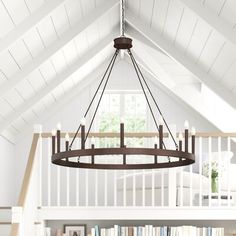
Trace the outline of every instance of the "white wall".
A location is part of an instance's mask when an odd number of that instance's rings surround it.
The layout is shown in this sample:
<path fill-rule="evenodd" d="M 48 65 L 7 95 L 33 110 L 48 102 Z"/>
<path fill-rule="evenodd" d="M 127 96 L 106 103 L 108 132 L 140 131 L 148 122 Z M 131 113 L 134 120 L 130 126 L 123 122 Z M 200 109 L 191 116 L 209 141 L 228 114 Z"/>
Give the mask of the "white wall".
<path fill-rule="evenodd" d="M 14 145 L 8 141 L 4 138 L 0 136 L 0 151 L 1 149 L 0 159 L 0 206 L 10 206 L 15 204 L 15 175 L 15 160 L 14 149 Z"/>
<path fill-rule="evenodd" d="M 216 131 L 216 128 L 190 108 L 174 97 L 170 97 L 167 93 L 152 83 L 150 83 L 151 87 L 164 114 L 169 124 L 177 124 L 177 130 L 182 130 L 183 128 L 184 120 L 188 119 L 191 125 L 195 126 L 198 131 Z M 62 130 L 69 131 L 75 131 L 78 126 L 93 93 L 99 81 L 98 80 L 78 94 L 72 101 L 60 110 L 56 112 L 53 116 L 43 122 L 43 131 L 50 131 L 55 128 L 58 121 L 60 121 L 62 125 Z M 111 79 L 108 85 L 108 89 L 113 90 L 140 90 L 140 86 L 134 71 L 130 64 L 124 61 L 119 61 L 115 66 L 114 70 L 111 76 Z M 16 145 L 16 164 L 17 166 L 15 175 L 16 177 L 16 188 L 15 195 L 18 196 L 27 160 L 32 137 L 32 133 L 27 133 L 24 138 L 19 139 Z"/>

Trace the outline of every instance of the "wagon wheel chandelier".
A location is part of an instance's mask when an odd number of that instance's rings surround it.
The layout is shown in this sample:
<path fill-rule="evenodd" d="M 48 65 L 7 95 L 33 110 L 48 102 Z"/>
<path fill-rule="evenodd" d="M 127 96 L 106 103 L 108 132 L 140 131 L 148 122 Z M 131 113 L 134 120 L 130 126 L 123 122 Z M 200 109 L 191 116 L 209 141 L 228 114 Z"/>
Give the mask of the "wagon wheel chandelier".
<path fill-rule="evenodd" d="M 122 5 L 122 32 L 120 37 L 114 39 L 114 44 L 115 52 L 98 86 L 75 134 L 70 144 L 68 133 L 65 138 L 65 150 L 61 152 L 61 138 L 61 130 L 60 126 L 57 127 L 57 131 L 52 132 L 52 163 L 56 165 L 79 168 L 102 169 L 143 169 L 166 168 L 182 166 L 193 164 L 195 161 L 195 130 L 189 134 L 188 122 L 185 124 L 184 139 L 182 134 L 180 132 L 178 144 L 166 121 L 148 84 L 142 73 L 138 64 L 131 51 L 132 45 L 132 39 L 124 36 L 124 8 Z M 119 147 L 109 147 L 101 148 L 95 146 L 94 138 L 91 139 L 90 146 L 87 141 L 90 136 L 90 132 L 107 85 L 118 54 L 122 50 L 126 50 L 130 58 L 145 98 L 156 128 L 159 141 L 156 137 L 153 147 L 147 147 L 141 148 L 125 146 L 125 126 L 122 120 L 120 124 L 120 140 Z M 98 102 L 87 130 L 85 126 L 85 120 L 97 96 L 99 97 Z M 169 150 L 164 142 L 164 136 L 163 129 L 164 125 L 176 148 Z M 114 162 L 99 162 L 99 156 L 112 156 Z M 81 144 L 79 149 L 72 149 L 75 139 L 80 135 Z M 162 122 L 158 122 L 152 108 L 150 98 L 158 112 Z M 141 163 L 135 160 L 136 158 L 142 156 L 151 156 L 152 158 L 145 162 L 145 158 L 143 158 Z M 191 150 L 189 150 L 189 141 L 191 135 Z M 128 161 L 128 155 L 131 159 L 131 162 Z M 97 93 L 101 90 L 100 97 Z"/>

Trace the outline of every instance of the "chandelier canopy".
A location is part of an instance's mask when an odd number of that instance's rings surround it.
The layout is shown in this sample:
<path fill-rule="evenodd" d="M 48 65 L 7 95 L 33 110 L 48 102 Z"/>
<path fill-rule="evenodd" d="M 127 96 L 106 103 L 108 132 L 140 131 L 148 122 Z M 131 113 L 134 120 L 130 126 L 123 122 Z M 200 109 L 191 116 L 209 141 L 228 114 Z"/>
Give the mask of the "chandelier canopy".
<path fill-rule="evenodd" d="M 189 135 L 189 129 L 187 121 L 185 124 L 184 139 L 182 133 L 180 133 L 178 145 L 160 109 L 148 84 L 142 73 L 138 64 L 131 51 L 132 45 L 132 39 L 122 36 L 114 39 L 115 52 L 101 80 L 91 101 L 70 144 L 69 141 L 69 136 L 66 134 L 65 151 L 61 151 L 61 130 L 59 125 L 56 131 L 52 132 L 52 163 L 63 166 L 80 168 L 103 169 L 141 169 L 162 168 L 166 168 L 189 165 L 195 163 L 195 129 Z M 90 147 L 88 147 L 87 143 L 91 128 L 111 74 L 115 62 L 118 55 L 121 50 L 126 50 L 130 58 L 143 92 L 157 130 L 157 134 L 159 141 L 157 138 L 152 148 L 148 147 L 144 148 L 128 147 L 125 144 L 125 126 L 122 120 L 120 124 L 120 143 L 119 147 L 112 147 L 100 148 L 95 146 L 94 140 L 92 137 Z M 100 89 L 102 91 L 90 123 L 86 133 L 85 119 Z M 168 150 L 164 141 L 163 129 L 164 125 L 174 144 L 175 148 Z M 80 133 L 81 144 L 79 149 L 72 149 L 75 138 L 79 136 L 79 131 Z M 99 156 L 112 156 L 114 161 L 112 162 L 105 161 L 101 163 L 97 160 Z M 150 97 L 162 120 L 158 123 L 151 105 Z M 146 162 L 144 157 L 141 162 L 135 162 L 135 159 L 141 156 L 150 156 L 153 157 Z M 191 135 L 191 150 L 189 150 L 189 141 Z M 132 157 L 132 161 L 128 162 L 128 156 Z M 118 160 L 119 156 L 123 157 Z M 182 147 L 184 141 L 184 148 Z"/>

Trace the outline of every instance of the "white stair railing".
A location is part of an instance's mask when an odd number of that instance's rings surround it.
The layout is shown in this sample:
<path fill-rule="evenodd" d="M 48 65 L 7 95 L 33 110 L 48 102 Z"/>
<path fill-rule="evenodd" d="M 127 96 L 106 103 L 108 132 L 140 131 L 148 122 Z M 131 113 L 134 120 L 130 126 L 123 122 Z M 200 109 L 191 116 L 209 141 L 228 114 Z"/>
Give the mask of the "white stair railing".
<path fill-rule="evenodd" d="M 148 206 L 161 207 L 174 207 L 189 206 L 187 207 L 204 206 L 212 207 L 219 206 L 232 205 L 233 197 L 231 190 L 230 178 L 230 174 L 223 176 L 224 168 L 229 168 L 231 164 L 222 165 L 225 161 L 223 160 L 222 151 L 231 153 L 231 137 L 224 134 L 220 136 L 222 134 L 196 134 L 196 163 L 192 166 L 176 168 L 172 171 L 162 170 L 144 171 L 136 170 L 132 171 L 106 170 L 82 170 L 64 167 L 59 167 L 51 164 L 51 142 L 49 133 L 44 133 L 42 143 L 42 155 L 41 192 L 42 206 L 95 206 L 112 207 L 140 206 L 144 207 Z M 213 161 L 218 163 L 215 167 L 219 175 L 217 185 L 219 191 L 213 194 L 212 187 L 212 179 L 211 177 Z M 114 140 L 110 133 L 107 137 L 104 135 L 106 147 L 113 144 Z M 203 173 L 204 165 L 208 167 L 208 173 Z M 146 139 L 147 134 L 143 134 L 143 138 L 139 133 L 138 138 Z M 96 138 L 96 142 L 99 143 L 100 136 L 95 133 Z"/>

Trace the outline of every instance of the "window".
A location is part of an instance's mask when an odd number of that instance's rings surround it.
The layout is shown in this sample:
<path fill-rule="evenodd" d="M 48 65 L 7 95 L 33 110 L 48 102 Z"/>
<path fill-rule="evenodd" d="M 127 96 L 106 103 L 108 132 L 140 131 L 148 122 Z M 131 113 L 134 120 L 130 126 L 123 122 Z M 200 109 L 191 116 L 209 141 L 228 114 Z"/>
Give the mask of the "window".
<path fill-rule="evenodd" d="M 107 92 L 103 97 L 100 108 L 98 114 L 98 121 L 96 125 L 99 132 L 119 132 L 120 126 L 120 118 L 123 117 L 125 121 L 125 132 L 145 132 L 147 127 L 147 118 L 146 105 L 145 98 L 143 94 L 138 92 Z M 138 146 L 143 146 L 143 139 L 126 138 L 126 145 Z M 119 139 L 115 139 L 109 142 L 109 146 L 119 146 Z M 102 138 L 99 143 L 100 147 L 107 145 Z"/>

